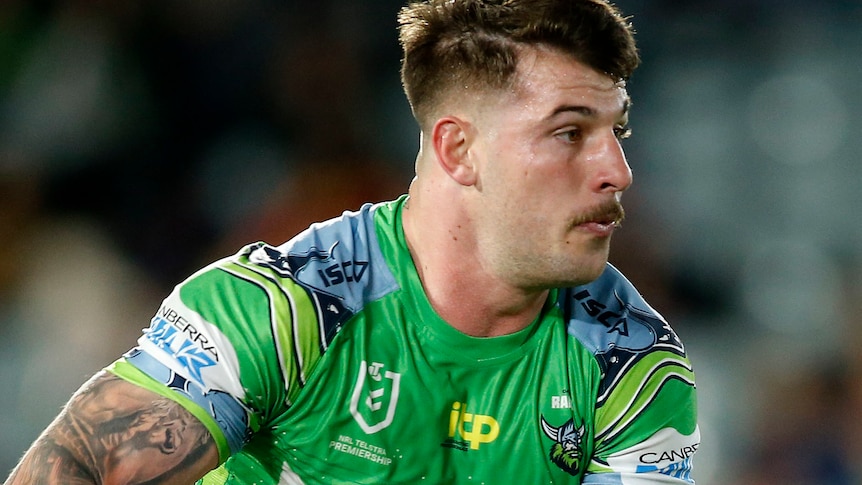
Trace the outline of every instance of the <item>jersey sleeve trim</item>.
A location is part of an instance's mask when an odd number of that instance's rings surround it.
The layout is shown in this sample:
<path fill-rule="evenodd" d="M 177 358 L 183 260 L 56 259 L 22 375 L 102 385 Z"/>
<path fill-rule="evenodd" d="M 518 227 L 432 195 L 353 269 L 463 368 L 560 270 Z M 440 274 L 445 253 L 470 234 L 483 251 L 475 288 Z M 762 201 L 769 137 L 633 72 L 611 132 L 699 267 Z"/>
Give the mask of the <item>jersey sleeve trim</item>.
<path fill-rule="evenodd" d="M 216 444 L 218 451 L 220 464 L 227 460 L 231 453 L 230 446 L 222 430 L 213 418 L 202 408 L 192 400 L 168 388 L 153 378 L 126 361 L 125 358 L 121 358 L 105 369 L 123 379 L 173 401 L 177 403 L 192 414 L 206 427 Z"/>

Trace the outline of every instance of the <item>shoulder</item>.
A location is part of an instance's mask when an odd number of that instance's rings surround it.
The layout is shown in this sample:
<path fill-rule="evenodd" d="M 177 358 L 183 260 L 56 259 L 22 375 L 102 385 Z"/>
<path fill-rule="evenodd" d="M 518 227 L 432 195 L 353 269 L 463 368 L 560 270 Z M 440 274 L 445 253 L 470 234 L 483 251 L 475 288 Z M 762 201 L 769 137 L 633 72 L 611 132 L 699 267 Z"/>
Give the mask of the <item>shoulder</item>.
<path fill-rule="evenodd" d="M 387 264 L 378 240 L 378 229 L 385 231 L 390 228 L 377 228 L 382 223 L 376 216 L 379 210 L 392 203 L 366 204 L 357 211 L 347 211 L 338 217 L 313 225 L 285 243 L 275 246 L 260 242 L 247 246 L 237 256 L 237 260 L 244 261 L 279 279 L 289 279 L 297 283 L 308 292 L 351 314 L 358 312 L 367 302 L 381 297 L 396 288 L 397 284 Z"/>
<path fill-rule="evenodd" d="M 608 264 L 602 275 L 596 280 L 586 285 L 566 289 L 560 293 L 558 302 L 562 308 L 569 336 L 577 340 L 594 354 L 606 379 L 613 380 L 615 374 L 619 374 L 650 353 L 661 351 L 683 361 L 687 360 L 684 345 L 670 325 L 660 313 L 651 307 L 633 285 L 619 270 Z"/>
<path fill-rule="evenodd" d="M 339 217 L 313 225 L 287 242 L 276 246 L 261 241 L 247 245 L 234 255 L 215 262 L 192 275 L 177 286 L 164 302 L 158 314 L 168 316 L 153 321 L 167 328 L 171 318 L 194 323 L 198 333 L 213 326 L 213 331 L 228 336 L 224 339 L 243 343 L 251 333 L 262 341 L 272 338 L 271 329 L 308 329 L 308 333 L 290 330 L 287 335 L 308 335 L 309 339 L 318 340 L 324 349 L 346 322 L 370 302 L 398 288 L 377 243 L 374 214 L 380 206 L 368 204 L 356 212 L 346 212 Z"/>

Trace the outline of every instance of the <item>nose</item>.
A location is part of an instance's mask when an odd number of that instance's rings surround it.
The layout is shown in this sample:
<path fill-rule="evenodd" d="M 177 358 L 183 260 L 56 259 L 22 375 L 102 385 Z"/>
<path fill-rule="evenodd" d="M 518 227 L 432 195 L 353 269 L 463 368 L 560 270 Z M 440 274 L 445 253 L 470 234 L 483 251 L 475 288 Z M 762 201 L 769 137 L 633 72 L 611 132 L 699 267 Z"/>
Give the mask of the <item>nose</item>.
<path fill-rule="evenodd" d="M 595 178 L 595 190 L 602 192 L 622 192 L 629 188 L 633 181 L 631 169 L 627 162 L 623 148 L 615 133 L 611 132 L 608 136 L 603 136 L 598 144 L 593 165 L 596 169 Z"/>

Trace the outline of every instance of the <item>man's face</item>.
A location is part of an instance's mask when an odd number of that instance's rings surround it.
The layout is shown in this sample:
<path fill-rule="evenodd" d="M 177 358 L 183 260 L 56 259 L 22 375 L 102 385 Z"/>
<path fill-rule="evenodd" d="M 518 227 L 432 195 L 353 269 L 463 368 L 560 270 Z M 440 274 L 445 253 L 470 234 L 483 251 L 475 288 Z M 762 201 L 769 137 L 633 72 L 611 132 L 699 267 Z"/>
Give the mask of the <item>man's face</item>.
<path fill-rule="evenodd" d="M 129 478 L 134 477 L 133 483 L 142 483 L 147 482 L 167 472 L 175 473 L 180 464 L 198 447 L 204 443 L 207 431 L 201 426 L 189 426 L 189 417 L 185 417 L 179 413 L 146 412 L 139 415 L 122 435 L 118 436 L 122 441 L 111 453 L 108 459 L 113 464 L 124 463 L 112 469 L 117 473 Z"/>
<path fill-rule="evenodd" d="M 547 49 L 530 48 L 522 52 L 517 87 L 511 92 L 486 96 L 476 119 L 478 138 L 472 148 L 480 167 L 474 212 L 479 234 L 480 249 L 489 265 L 515 285 L 526 288 L 545 288 L 558 285 L 575 285 L 589 282 L 601 274 L 607 261 L 611 234 L 622 218 L 621 194 L 632 183 L 631 172 L 620 144 L 627 121 L 628 98 L 625 86 L 562 53 Z"/>

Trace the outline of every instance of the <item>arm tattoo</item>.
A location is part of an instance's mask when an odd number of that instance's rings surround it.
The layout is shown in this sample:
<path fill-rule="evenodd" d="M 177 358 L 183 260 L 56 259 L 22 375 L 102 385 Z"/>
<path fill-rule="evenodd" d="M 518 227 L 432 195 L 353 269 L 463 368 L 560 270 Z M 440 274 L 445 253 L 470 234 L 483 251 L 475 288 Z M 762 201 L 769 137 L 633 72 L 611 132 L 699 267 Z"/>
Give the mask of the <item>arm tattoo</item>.
<path fill-rule="evenodd" d="M 36 442 L 13 473 L 6 485 L 33 484 L 158 484 L 191 483 L 217 464 L 218 458 L 214 442 L 206 428 L 192 415 L 178 404 L 107 373 L 100 373 L 78 391 L 63 411 Z"/>

